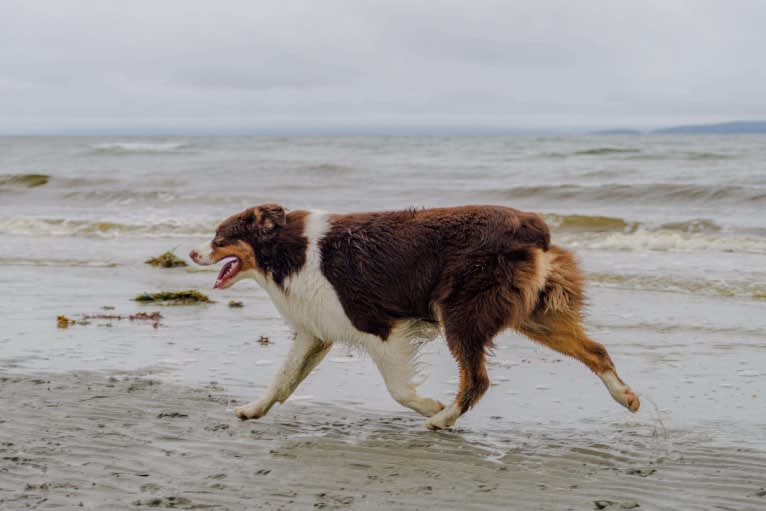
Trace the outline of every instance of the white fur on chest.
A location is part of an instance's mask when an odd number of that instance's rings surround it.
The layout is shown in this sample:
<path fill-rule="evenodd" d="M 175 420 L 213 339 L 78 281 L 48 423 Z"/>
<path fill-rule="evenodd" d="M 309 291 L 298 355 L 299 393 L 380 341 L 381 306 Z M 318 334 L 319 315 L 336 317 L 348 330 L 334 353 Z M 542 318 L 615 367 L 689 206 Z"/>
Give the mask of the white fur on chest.
<path fill-rule="evenodd" d="M 327 342 L 339 342 L 358 345 L 381 341 L 378 337 L 360 331 L 355 328 L 346 314 L 333 287 L 321 272 L 321 256 L 318 244 L 329 227 L 328 219 L 329 214 L 319 211 L 311 211 L 306 217 L 304 231 L 308 241 L 305 265 L 299 271 L 285 279 L 283 290 L 270 279 L 257 279 L 268 293 L 279 312 L 290 325 L 298 331 L 305 332 Z"/>

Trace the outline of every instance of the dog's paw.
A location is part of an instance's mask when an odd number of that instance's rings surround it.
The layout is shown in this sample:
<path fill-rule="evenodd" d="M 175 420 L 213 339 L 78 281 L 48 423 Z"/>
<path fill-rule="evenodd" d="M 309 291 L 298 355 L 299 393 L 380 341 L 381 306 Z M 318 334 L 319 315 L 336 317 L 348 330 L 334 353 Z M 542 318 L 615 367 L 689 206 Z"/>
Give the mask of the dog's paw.
<path fill-rule="evenodd" d="M 253 403 L 242 406 L 236 407 L 234 410 L 235 415 L 242 420 L 257 419 L 262 417 L 266 414 L 267 410 L 263 407 Z"/>
<path fill-rule="evenodd" d="M 612 369 L 599 375 L 614 400 L 632 412 L 637 412 L 640 407 L 640 401 L 638 397 L 629 386 L 624 383 L 616 374 Z"/>
<path fill-rule="evenodd" d="M 438 414 L 426 421 L 425 426 L 430 430 L 435 431 L 448 428 L 452 426 L 449 422 L 441 418 L 437 418 Z"/>
<path fill-rule="evenodd" d="M 434 415 L 427 420 L 425 424 L 426 428 L 434 431 L 449 428 L 454 424 L 459 416 L 459 413 L 457 409 L 453 404 Z"/>
<path fill-rule="evenodd" d="M 640 401 L 637 395 L 628 387 L 624 389 L 624 400 L 623 402 L 624 406 L 634 413 L 638 411 L 640 407 Z"/>

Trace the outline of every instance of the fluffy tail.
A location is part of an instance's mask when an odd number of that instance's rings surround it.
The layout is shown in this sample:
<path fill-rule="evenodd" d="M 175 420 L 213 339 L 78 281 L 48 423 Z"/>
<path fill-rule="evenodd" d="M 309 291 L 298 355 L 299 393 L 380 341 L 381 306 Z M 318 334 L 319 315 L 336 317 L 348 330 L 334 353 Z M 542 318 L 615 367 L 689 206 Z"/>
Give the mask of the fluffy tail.
<path fill-rule="evenodd" d="M 536 315 L 551 313 L 558 313 L 578 320 L 585 302 L 584 287 L 584 278 L 572 253 L 567 250 L 556 245 L 551 245 L 549 250 L 539 253 L 539 270 L 541 278 L 541 284 L 536 305 L 532 313 L 532 319 Z"/>

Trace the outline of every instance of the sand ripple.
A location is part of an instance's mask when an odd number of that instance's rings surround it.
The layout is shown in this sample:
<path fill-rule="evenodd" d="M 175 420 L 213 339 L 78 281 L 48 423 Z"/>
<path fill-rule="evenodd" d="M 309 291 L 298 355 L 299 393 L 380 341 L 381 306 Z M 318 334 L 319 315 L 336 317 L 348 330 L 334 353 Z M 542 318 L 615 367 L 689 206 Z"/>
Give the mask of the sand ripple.
<path fill-rule="evenodd" d="M 60 375 L 3 377 L 0 389 L 0 505 L 3 509 L 73 507 L 107 509 L 142 507 L 189 509 L 425 509 L 589 509 L 762 509 L 766 502 L 766 453 L 752 449 L 716 447 L 685 431 L 671 431 L 662 435 L 645 427 L 594 425 L 593 431 L 525 425 L 482 432 L 457 431 L 434 433 L 423 430 L 419 417 L 303 402 L 289 403 L 277 413 L 257 422 L 239 423 L 226 409 L 232 404 L 218 385 L 194 388 L 175 386 L 135 374 L 99 375 L 85 372 Z"/>

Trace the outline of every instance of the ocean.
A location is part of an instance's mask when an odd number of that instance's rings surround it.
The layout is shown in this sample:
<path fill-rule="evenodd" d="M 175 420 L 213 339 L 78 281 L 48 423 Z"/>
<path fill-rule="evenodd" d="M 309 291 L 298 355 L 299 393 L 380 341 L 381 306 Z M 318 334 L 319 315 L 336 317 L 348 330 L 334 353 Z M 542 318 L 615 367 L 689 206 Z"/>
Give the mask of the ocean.
<path fill-rule="evenodd" d="M 647 136 L 259 137 L 0 137 L 0 371 L 10 374 L 140 371 L 170 383 L 191 386 L 215 382 L 241 401 L 254 398 L 268 383 L 287 349 L 291 335 L 262 290 L 249 281 L 214 293 L 215 269 L 193 267 L 165 270 L 145 266 L 144 259 L 172 249 L 184 259 L 192 247 L 210 238 L 217 224 L 228 215 L 261 203 L 277 202 L 289 209 L 319 209 L 342 212 L 472 204 L 499 204 L 541 213 L 552 228 L 554 243 L 573 249 L 588 274 L 589 305 L 586 324 L 592 336 L 606 345 L 621 375 L 642 397 L 642 410 L 634 417 L 618 407 L 595 377 L 577 363 L 510 333 L 500 335 L 490 368 L 493 386 L 481 404 L 459 422 L 462 438 L 489 460 L 504 460 L 522 444 L 520 457 L 533 465 L 572 448 L 587 463 L 604 463 L 618 471 L 640 464 L 672 463 L 663 480 L 666 488 L 683 488 L 670 510 L 716 502 L 711 480 L 729 487 L 718 504 L 752 505 L 751 493 L 766 480 L 746 481 L 735 462 L 745 448 L 754 468 L 766 465 L 766 136 Z M 275 423 L 292 409 L 322 405 L 329 417 L 353 411 L 369 421 L 350 436 L 356 441 L 377 432 L 368 422 L 381 414 L 410 416 L 405 431 L 422 429 L 421 422 L 390 399 L 371 363 L 358 353 L 339 346 L 287 403 L 262 420 Z M 455 366 L 442 342 L 435 342 L 423 352 L 424 390 L 447 401 L 457 384 Z M 165 316 L 159 329 L 120 320 L 56 329 L 56 317 L 98 313 L 106 305 L 123 314 L 158 309 Z M 194 288 L 209 293 L 215 305 L 147 308 L 130 301 L 139 292 Z M 644 476 L 630 480 L 640 487 L 632 497 L 661 509 L 664 502 Z M 684 459 L 704 467 L 690 488 Z M 728 476 L 716 479 L 714 457 L 729 463 Z M 296 435 L 315 434 L 312 424 L 298 422 Z M 242 310 L 225 306 L 230 299 L 244 301 Z M 570 481 L 558 471 L 555 478 L 563 489 Z M 262 335 L 271 338 L 269 346 L 256 342 Z"/>
<path fill-rule="evenodd" d="M 201 137 L 123 138 L 60 137 L 0 138 L 0 234 L 3 238 L 2 264 L 50 263 L 53 253 L 18 253 L 17 244 L 49 243 L 76 247 L 81 242 L 164 239 L 170 247 L 209 236 L 221 219 L 248 206 L 275 201 L 291 209 L 314 208 L 340 212 L 468 204 L 501 204 L 542 213 L 554 230 L 554 242 L 579 250 L 586 261 L 594 285 L 759 299 L 766 297 L 766 213 L 766 139 L 758 136 L 513 137 L 337 137 L 329 138 Z M 102 264 L 107 261 L 79 256 L 78 264 Z"/>

